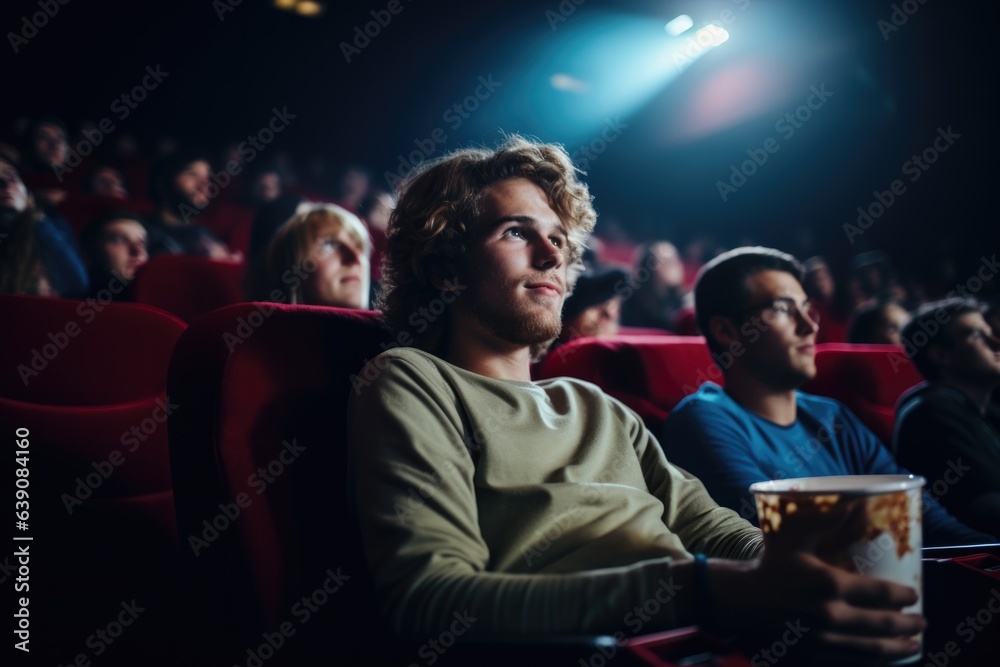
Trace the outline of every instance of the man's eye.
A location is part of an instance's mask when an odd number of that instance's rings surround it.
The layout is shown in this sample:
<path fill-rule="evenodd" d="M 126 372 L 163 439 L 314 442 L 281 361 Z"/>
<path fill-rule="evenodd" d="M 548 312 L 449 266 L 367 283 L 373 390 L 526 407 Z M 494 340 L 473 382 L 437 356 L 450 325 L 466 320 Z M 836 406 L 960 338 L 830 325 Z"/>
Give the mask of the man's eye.
<path fill-rule="evenodd" d="M 784 314 L 788 315 L 791 311 L 789 304 L 785 302 L 776 302 L 773 307 L 773 310 L 777 313 Z"/>
<path fill-rule="evenodd" d="M 524 238 L 523 230 L 519 227 L 512 227 L 505 230 L 505 235 L 506 235 L 518 238 Z"/>
<path fill-rule="evenodd" d="M 564 240 L 560 237 L 551 237 L 551 242 L 557 247 L 563 247 L 564 243 Z"/>

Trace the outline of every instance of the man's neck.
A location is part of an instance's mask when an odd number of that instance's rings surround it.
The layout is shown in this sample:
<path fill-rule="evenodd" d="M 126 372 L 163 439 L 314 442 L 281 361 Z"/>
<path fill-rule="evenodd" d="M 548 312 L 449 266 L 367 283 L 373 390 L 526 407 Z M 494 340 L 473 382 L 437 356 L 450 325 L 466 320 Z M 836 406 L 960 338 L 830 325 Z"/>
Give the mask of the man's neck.
<path fill-rule="evenodd" d="M 725 392 L 742 407 L 770 421 L 783 426 L 789 426 L 797 420 L 796 389 L 789 389 L 779 390 L 763 384 L 748 374 L 732 372 L 726 376 Z"/>
<path fill-rule="evenodd" d="M 509 344 L 468 335 L 456 335 L 453 331 L 444 359 L 454 365 L 474 373 L 495 379 L 523 381 L 530 381 L 531 354 L 529 346 L 513 346 Z"/>
<path fill-rule="evenodd" d="M 996 385 L 983 386 L 962 382 L 954 378 L 942 378 L 939 383 L 958 391 L 968 397 L 977 407 L 981 415 L 985 414 L 986 410 L 992 399 L 993 392 L 996 388 Z"/>

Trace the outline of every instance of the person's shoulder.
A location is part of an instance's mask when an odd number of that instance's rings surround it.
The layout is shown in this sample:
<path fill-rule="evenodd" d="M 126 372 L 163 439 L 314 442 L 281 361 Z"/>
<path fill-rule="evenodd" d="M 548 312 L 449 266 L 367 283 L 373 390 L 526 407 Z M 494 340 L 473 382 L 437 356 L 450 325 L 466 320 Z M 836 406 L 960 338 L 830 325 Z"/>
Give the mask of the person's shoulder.
<path fill-rule="evenodd" d="M 707 381 L 700 385 L 697 390 L 683 398 L 673 409 L 671 413 L 690 411 L 713 410 L 736 413 L 744 411 L 725 391 L 720 385 Z"/>

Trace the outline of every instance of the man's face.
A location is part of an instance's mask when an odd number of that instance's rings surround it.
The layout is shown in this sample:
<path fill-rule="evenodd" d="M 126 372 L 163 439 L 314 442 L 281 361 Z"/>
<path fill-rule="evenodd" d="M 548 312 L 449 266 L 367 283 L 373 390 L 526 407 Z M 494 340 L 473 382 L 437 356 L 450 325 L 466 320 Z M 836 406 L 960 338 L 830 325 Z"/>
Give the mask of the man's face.
<path fill-rule="evenodd" d="M 908 311 L 897 304 L 891 303 L 883 307 L 878 329 L 876 330 L 873 342 L 881 344 L 889 344 L 898 346 L 902 345 L 901 334 L 902 330 L 910 319 L 910 315 Z"/>
<path fill-rule="evenodd" d="M 254 183 L 254 194 L 258 201 L 266 203 L 275 199 L 281 195 L 281 187 L 280 178 L 277 172 L 264 172 L 258 176 Z"/>
<path fill-rule="evenodd" d="M 68 145 L 65 134 L 59 126 L 50 124 L 43 124 L 36 129 L 34 137 L 34 150 L 38 159 L 47 166 L 54 167 L 63 165 L 67 159 Z"/>
<path fill-rule="evenodd" d="M 658 283 L 663 286 L 678 287 L 682 285 L 684 280 L 684 266 L 677 250 L 673 244 L 665 242 L 655 243 L 651 248 L 651 253 L 655 259 L 655 267 Z"/>
<path fill-rule="evenodd" d="M 567 268 L 566 257 L 567 235 L 561 220 L 549 205 L 545 191 L 527 179 L 515 178 L 497 182 L 486 190 L 484 212 L 476 227 L 465 262 L 466 281 L 469 287 L 467 295 L 456 301 L 453 327 L 471 327 L 479 337 L 507 346 L 539 346 L 556 338 L 561 330 L 561 312 L 566 290 Z"/>
<path fill-rule="evenodd" d="M 757 380 L 770 387 L 781 390 L 795 389 L 816 375 L 815 340 L 818 329 L 818 320 L 809 315 L 810 308 L 803 288 L 794 276 L 783 271 L 765 270 L 748 277 L 746 282 L 750 296 L 743 320 L 740 320 L 745 352 L 739 358 Z"/>
<path fill-rule="evenodd" d="M 201 160 L 197 160 L 185 166 L 183 170 L 178 173 L 174 181 L 174 188 L 178 205 L 185 204 L 200 209 L 204 208 L 210 201 L 208 193 L 210 170 L 208 162 Z"/>
<path fill-rule="evenodd" d="M 0 209 L 12 210 L 19 213 L 26 209 L 28 197 L 27 190 L 16 169 L 5 161 L 0 160 Z"/>
<path fill-rule="evenodd" d="M 370 275 L 369 261 L 358 244 L 343 227 L 335 231 L 324 232 L 314 241 L 310 256 L 315 265 L 315 269 L 309 275 L 303 288 L 307 303 L 357 309 L 367 307 L 369 295 Z"/>
<path fill-rule="evenodd" d="M 93 192 L 95 195 L 120 199 L 126 199 L 128 194 L 125 188 L 123 179 L 117 170 L 109 167 L 104 167 L 99 170 L 93 179 Z"/>
<path fill-rule="evenodd" d="M 147 247 L 147 234 L 145 228 L 135 220 L 125 219 L 117 219 L 105 225 L 97 244 L 97 263 L 104 268 L 118 273 L 127 280 L 131 280 L 134 276 L 137 269 L 148 260 Z"/>
<path fill-rule="evenodd" d="M 944 370 L 957 380 L 968 382 L 992 384 L 1000 381 L 1000 339 L 996 338 L 980 312 L 971 312 L 956 317 L 949 326 L 945 334 L 950 342 L 943 357 Z"/>

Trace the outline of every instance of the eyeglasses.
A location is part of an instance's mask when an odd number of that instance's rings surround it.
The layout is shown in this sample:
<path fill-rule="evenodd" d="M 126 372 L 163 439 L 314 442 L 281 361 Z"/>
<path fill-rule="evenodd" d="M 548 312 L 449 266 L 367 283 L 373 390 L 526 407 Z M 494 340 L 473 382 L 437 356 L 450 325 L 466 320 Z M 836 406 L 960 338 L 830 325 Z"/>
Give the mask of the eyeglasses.
<path fill-rule="evenodd" d="M 771 324 L 791 319 L 796 314 L 809 320 L 814 324 L 819 324 L 821 318 L 818 310 L 814 305 L 807 301 L 800 305 L 796 304 L 794 300 L 788 297 L 781 297 L 771 301 L 746 308 L 739 314 L 744 315 L 759 312 L 765 323 Z"/>

